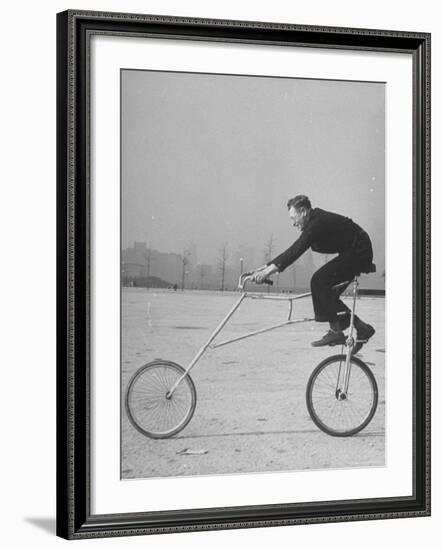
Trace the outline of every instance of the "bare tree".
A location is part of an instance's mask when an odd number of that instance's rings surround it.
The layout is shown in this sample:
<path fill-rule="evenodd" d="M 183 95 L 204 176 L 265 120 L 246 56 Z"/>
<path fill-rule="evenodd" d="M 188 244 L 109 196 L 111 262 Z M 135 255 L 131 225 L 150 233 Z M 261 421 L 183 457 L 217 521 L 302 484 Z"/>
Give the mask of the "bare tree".
<path fill-rule="evenodd" d="M 224 291 L 226 268 L 228 256 L 228 249 L 227 251 L 228 246 L 226 242 L 221 246 L 220 250 L 218 262 L 218 269 L 220 273 L 221 279 L 221 286 L 219 290 Z"/>
<path fill-rule="evenodd" d="M 184 290 L 185 286 L 185 278 L 187 271 L 186 272 L 186 267 L 189 263 L 190 252 L 188 250 L 184 250 L 183 254 L 179 257 L 181 257 L 181 265 L 182 269 L 181 276 L 181 289 Z"/>
<path fill-rule="evenodd" d="M 203 289 L 204 287 L 204 278 L 206 277 L 207 273 L 207 266 L 206 266 L 203 264 L 198 264 L 198 268 L 197 269 L 199 277 L 200 285 L 200 289 Z"/>
<path fill-rule="evenodd" d="M 273 234 L 270 234 L 270 236 L 265 248 L 264 253 L 264 259 L 265 263 L 267 263 L 271 261 L 274 255 L 275 241 Z M 269 292 L 271 287 L 267 284 L 267 292 Z"/>
<path fill-rule="evenodd" d="M 273 257 L 274 250 L 275 244 L 275 240 L 273 234 L 271 234 L 267 243 L 265 247 L 264 254 L 264 260 L 267 264 Z"/>

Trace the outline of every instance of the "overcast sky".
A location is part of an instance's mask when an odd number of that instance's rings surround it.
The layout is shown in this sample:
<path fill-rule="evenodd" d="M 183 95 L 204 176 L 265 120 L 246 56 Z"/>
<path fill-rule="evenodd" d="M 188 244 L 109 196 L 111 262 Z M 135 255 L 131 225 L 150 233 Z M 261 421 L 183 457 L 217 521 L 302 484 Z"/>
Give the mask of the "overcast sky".
<path fill-rule="evenodd" d="M 310 196 L 313 205 L 348 216 L 368 231 L 373 241 L 378 273 L 384 266 L 385 238 L 385 84 L 284 78 L 124 70 L 122 74 L 122 247 L 131 246 L 135 240 L 144 241 L 160 251 L 180 253 L 193 242 L 197 248 L 199 261 L 214 263 L 224 242 L 228 243 L 232 255 L 240 245 L 252 246 L 258 252 L 263 251 L 272 233 L 275 239 L 275 252 L 281 252 L 296 239 L 298 231 L 290 225 L 286 205 L 287 199 L 301 193 Z"/>

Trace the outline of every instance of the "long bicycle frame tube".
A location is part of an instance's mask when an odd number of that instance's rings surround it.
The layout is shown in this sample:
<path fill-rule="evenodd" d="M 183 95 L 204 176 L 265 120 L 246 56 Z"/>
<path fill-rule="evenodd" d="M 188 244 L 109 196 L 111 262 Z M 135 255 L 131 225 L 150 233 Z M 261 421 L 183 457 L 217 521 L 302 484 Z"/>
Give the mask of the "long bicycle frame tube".
<path fill-rule="evenodd" d="M 231 309 L 226 316 L 217 327 L 208 340 L 200 349 L 189 365 L 185 370 L 184 374 L 179 378 L 172 387 L 167 394 L 167 397 L 170 398 L 178 386 L 185 377 L 201 357 L 208 348 L 212 342 L 228 321 L 233 314 L 239 307 L 242 302 L 246 297 L 246 293 L 243 293 L 239 298 Z"/>
<path fill-rule="evenodd" d="M 251 332 L 242 335 L 228 340 L 223 341 L 217 344 L 209 346 L 212 349 L 216 349 L 222 346 L 241 340 L 248 338 L 252 336 L 264 333 L 279 328 L 292 324 L 300 323 L 305 322 L 314 321 L 314 318 L 303 318 L 305 319 L 288 320 L 278 324 Z"/>
<path fill-rule="evenodd" d="M 311 295 L 311 292 L 293 296 L 281 297 L 272 297 L 266 296 L 265 299 L 287 300 L 290 302 L 289 311 L 289 316 L 287 321 L 256 331 L 251 332 L 243 335 L 220 343 L 216 345 L 211 345 L 213 341 L 239 307 L 245 298 L 262 299 L 265 297 L 255 293 L 248 293 L 244 291 L 226 316 L 216 328 L 207 341 L 200 349 L 190 363 L 181 377 L 180 376 L 169 391 L 167 395 L 170 399 L 178 386 L 202 356 L 208 348 L 214 349 L 230 343 L 285 326 L 290 324 L 302 322 L 313 321 L 314 319 L 307 319 L 291 320 L 293 306 L 292 301 L 298 299 L 303 298 Z"/>

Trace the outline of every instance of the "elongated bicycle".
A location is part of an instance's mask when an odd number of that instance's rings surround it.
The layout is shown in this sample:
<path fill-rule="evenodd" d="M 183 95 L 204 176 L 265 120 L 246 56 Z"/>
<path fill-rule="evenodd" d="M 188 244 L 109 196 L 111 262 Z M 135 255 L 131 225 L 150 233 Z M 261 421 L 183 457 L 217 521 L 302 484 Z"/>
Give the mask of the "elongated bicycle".
<path fill-rule="evenodd" d="M 246 286 L 252 277 L 252 273 L 245 273 L 240 276 L 238 287 L 241 293 L 236 302 L 186 368 L 167 360 L 157 359 L 139 368 L 130 380 L 125 397 L 125 405 L 128 417 L 133 426 L 145 436 L 157 439 L 172 437 L 184 429 L 191 420 L 196 408 L 197 394 L 190 372 L 205 353 L 229 344 L 289 325 L 314 321 L 314 318 L 293 319 L 294 302 L 312 295 L 311 294 L 287 295 L 268 294 L 246 291 Z M 306 391 L 307 408 L 311 418 L 318 428 L 329 435 L 340 437 L 351 436 L 363 430 L 371 421 L 376 411 L 378 400 L 378 390 L 375 378 L 369 367 L 359 358 L 354 356 L 354 351 L 358 341 L 355 336 L 354 319 L 358 289 L 358 278 L 354 277 L 353 281 L 351 314 L 347 337 L 340 354 L 326 358 L 314 368 L 308 381 Z M 288 301 L 288 317 L 283 322 L 216 343 L 215 339 L 241 305 L 245 299 Z M 263 284 L 272 284 L 271 280 L 266 280 Z"/>

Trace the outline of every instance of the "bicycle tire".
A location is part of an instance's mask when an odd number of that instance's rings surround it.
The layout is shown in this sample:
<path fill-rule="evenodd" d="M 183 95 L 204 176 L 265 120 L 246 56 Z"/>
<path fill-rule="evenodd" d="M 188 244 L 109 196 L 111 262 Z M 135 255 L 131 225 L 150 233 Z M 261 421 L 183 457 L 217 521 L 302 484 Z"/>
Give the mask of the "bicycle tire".
<path fill-rule="evenodd" d="M 126 393 L 125 406 L 128 417 L 134 428 L 147 437 L 155 439 L 163 439 L 171 437 L 184 429 L 190 421 L 196 408 L 196 389 L 191 377 L 187 373 L 170 399 L 166 397 L 167 392 L 180 377 L 185 374 L 185 369 L 176 363 L 159 359 L 151 362 L 139 368 L 130 380 Z"/>
<path fill-rule="evenodd" d="M 357 357 L 351 356 L 351 370 L 348 396 L 343 400 L 337 399 L 336 384 L 333 389 L 334 374 L 333 369 L 340 368 L 345 364 L 346 356 L 342 354 L 329 357 L 318 364 L 311 374 L 306 389 L 306 401 L 309 414 L 316 426 L 329 435 L 336 437 L 348 437 L 356 434 L 365 428 L 371 421 L 376 411 L 378 402 L 378 389 L 375 377 L 367 365 Z M 362 413 L 357 410 L 357 404 L 355 373 L 362 376 L 360 384 L 364 384 L 363 391 L 369 392 L 366 409 L 362 409 Z M 354 426 L 339 427 L 338 422 L 345 414 L 347 421 L 350 417 L 350 406 L 355 410 L 360 418 L 356 421 Z M 318 379 L 328 369 L 328 382 L 324 383 L 325 389 L 320 389 Z M 325 399 L 329 401 L 329 411 L 325 410 L 326 406 Z M 330 418 L 334 413 L 335 421 L 333 424 Z M 336 412 L 340 406 L 340 413 Z M 324 410 L 320 411 L 321 406 Z"/>

